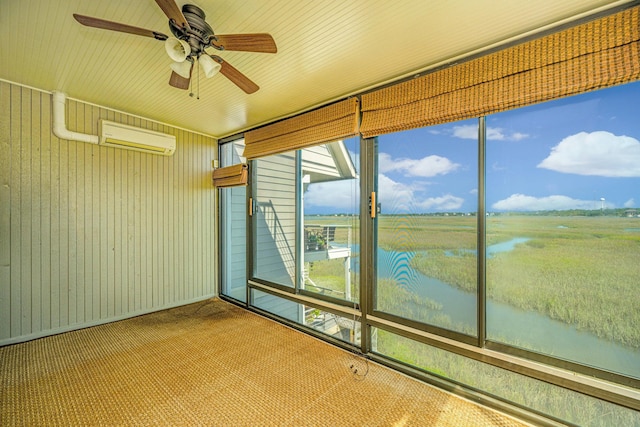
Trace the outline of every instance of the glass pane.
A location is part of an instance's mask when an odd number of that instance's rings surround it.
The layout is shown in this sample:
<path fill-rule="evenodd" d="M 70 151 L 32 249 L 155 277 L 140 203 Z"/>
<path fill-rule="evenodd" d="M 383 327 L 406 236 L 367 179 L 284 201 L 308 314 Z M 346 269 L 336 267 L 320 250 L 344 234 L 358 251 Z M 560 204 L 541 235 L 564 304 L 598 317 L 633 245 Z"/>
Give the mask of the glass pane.
<path fill-rule="evenodd" d="M 640 412 L 610 403 L 541 381 L 430 346 L 392 333 L 381 329 L 372 328 L 372 342 L 373 350 L 379 353 L 440 376 L 466 385 L 523 406 L 577 425 L 586 426 L 640 426 Z"/>
<path fill-rule="evenodd" d="M 246 287 L 247 283 L 246 274 L 246 186 L 220 189 L 220 198 L 221 266 L 221 292 L 225 295 L 246 303 Z M 224 167 L 240 163 L 245 160 L 241 155 L 244 148 L 244 140 L 238 140 L 222 145 L 220 149 L 220 166 Z"/>
<path fill-rule="evenodd" d="M 221 256 L 222 294 L 241 301 L 246 302 L 246 287 L 247 283 L 246 274 L 246 187 L 220 189 L 221 218 Z"/>
<path fill-rule="evenodd" d="M 640 378 L 640 208 L 640 124 L 637 113 L 640 83 L 633 83 L 491 116 L 487 120 L 487 287 L 489 300 L 487 304 L 488 338 L 569 360 Z"/>
<path fill-rule="evenodd" d="M 359 274 L 358 270 L 359 240 L 359 181 L 358 166 L 359 139 L 353 138 L 301 150 L 302 161 L 301 165 L 303 189 L 303 277 L 301 287 L 308 291 L 350 301 L 359 301 Z"/>
<path fill-rule="evenodd" d="M 253 189 L 254 193 L 253 232 L 253 255 L 254 277 L 289 287 L 294 287 L 296 278 L 296 158 L 295 151 L 283 154 L 269 156 L 253 161 Z"/>
<path fill-rule="evenodd" d="M 321 310 L 313 307 L 298 303 L 255 289 L 251 289 L 252 301 L 252 305 L 260 309 L 276 315 L 302 325 L 304 325 L 324 334 L 355 345 L 360 345 L 361 322 L 359 318 L 349 318 Z"/>
<path fill-rule="evenodd" d="M 304 318 L 304 311 L 298 303 L 255 289 L 251 289 L 251 305 L 255 307 L 296 323 L 302 323 L 302 319 Z"/>
<path fill-rule="evenodd" d="M 418 129 L 378 137 L 378 171 L 377 180 L 379 211 L 377 222 L 377 274 L 375 308 L 379 310 L 417 321 L 476 336 L 477 326 L 477 255 L 476 251 L 477 233 L 477 189 L 478 127 L 476 119 L 450 124 Z"/>

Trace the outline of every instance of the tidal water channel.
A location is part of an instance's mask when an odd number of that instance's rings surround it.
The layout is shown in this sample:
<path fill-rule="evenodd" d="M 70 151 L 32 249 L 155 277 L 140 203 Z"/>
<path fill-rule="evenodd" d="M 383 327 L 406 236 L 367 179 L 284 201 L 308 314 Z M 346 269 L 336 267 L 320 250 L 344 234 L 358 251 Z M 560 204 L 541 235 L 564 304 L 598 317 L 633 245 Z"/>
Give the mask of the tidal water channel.
<path fill-rule="evenodd" d="M 622 374 L 640 378 L 640 350 L 636 350 L 599 337 L 589 332 L 579 330 L 575 327 L 534 312 L 523 310 L 489 299 L 486 306 L 487 332 L 488 339 L 506 343 L 545 354 Z M 401 286 L 413 293 L 436 302 L 442 306 L 440 313 L 449 317 L 453 324 L 464 325 L 472 330 L 476 330 L 477 320 L 477 298 L 475 294 L 461 290 L 441 281 L 424 275 L 411 267 L 410 263 L 415 253 L 407 252 L 386 251 L 378 249 L 377 275 L 379 279 L 391 278 Z M 526 242 L 527 238 L 514 238 L 516 239 L 487 247 L 487 258 L 497 253 L 513 250 L 518 243 Z"/>

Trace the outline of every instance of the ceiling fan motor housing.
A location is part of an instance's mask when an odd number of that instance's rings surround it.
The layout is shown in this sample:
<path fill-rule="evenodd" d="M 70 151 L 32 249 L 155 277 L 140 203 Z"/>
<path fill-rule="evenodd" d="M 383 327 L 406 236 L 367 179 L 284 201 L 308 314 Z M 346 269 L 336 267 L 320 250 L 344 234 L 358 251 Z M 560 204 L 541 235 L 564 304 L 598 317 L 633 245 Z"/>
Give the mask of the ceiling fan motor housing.
<path fill-rule="evenodd" d="M 192 56 L 196 56 L 203 52 L 206 47 L 210 46 L 210 40 L 214 35 L 213 29 L 205 20 L 206 16 L 204 11 L 195 5 L 185 4 L 182 8 L 182 12 L 191 29 L 186 31 L 172 20 L 170 20 L 169 25 L 171 31 L 176 38 L 187 41 L 191 47 Z"/>

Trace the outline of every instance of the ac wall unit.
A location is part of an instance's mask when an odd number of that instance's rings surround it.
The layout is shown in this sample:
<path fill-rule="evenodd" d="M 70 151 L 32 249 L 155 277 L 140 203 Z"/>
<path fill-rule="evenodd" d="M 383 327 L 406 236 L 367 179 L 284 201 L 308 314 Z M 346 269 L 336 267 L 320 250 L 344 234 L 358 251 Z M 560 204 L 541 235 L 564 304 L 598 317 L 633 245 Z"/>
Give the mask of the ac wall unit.
<path fill-rule="evenodd" d="M 132 150 L 168 156 L 173 155 L 176 147 L 176 140 L 175 136 L 163 133 L 100 119 L 100 138 L 99 145 Z"/>

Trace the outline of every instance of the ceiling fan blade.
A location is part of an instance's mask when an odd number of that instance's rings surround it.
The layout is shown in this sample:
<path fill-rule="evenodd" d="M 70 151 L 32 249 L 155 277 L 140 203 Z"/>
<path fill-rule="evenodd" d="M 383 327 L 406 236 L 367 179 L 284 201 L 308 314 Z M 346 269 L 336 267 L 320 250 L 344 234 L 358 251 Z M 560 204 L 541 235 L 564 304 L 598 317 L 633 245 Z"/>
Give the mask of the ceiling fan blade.
<path fill-rule="evenodd" d="M 185 78 L 178 74 L 174 71 L 172 71 L 172 72 L 169 83 L 172 86 L 179 89 L 183 89 L 185 90 L 189 88 L 190 80 L 190 78 Z M 190 73 L 190 75 L 193 69 L 193 64 L 192 64 Z"/>
<path fill-rule="evenodd" d="M 190 26 L 186 20 L 181 10 L 178 6 L 174 0 L 155 0 L 158 5 L 169 19 L 174 21 L 179 27 L 183 28 L 190 29 Z"/>
<path fill-rule="evenodd" d="M 160 40 L 165 40 L 169 37 L 161 33 L 154 31 L 124 24 L 101 19 L 77 14 L 73 14 L 74 18 L 80 23 L 86 26 L 103 29 L 150 37 Z"/>
<path fill-rule="evenodd" d="M 277 53 L 277 48 L 275 42 L 270 34 L 264 33 L 255 33 L 253 34 L 242 34 L 216 35 L 211 38 L 211 44 L 215 47 L 223 49 L 221 50 L 254 52 L 271 53 Z"/>
<path fill-rule="evenodd" d="M 256 92 L 260 87 L 243 74 L 221 58 L 217 56 L 210 56 L 221 65 L 220 73 L 229 79 L 241 89 L 248 94 Z"/>

